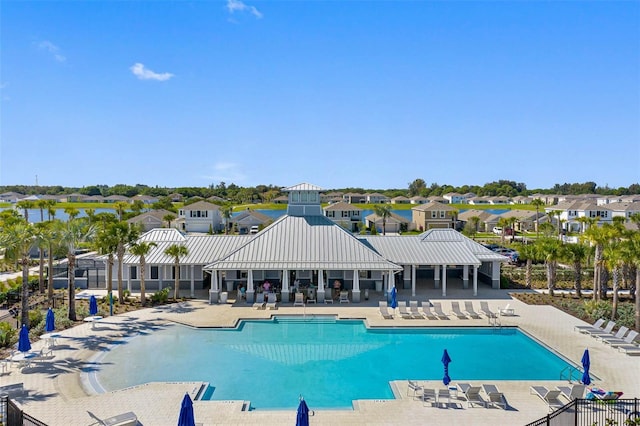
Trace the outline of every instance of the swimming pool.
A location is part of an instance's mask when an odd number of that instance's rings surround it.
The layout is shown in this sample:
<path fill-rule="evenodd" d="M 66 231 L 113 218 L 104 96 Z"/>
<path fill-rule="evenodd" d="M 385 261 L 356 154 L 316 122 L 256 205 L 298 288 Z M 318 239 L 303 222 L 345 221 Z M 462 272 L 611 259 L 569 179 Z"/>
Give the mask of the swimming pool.
<path fill-rule="evenodd" d="M 155 332 L 133 338 L 107 352 L 96 361 L 96 379 L 105 390 L 114 390 L 153 381 L 202 381 L 210 383 L 209 398 L 215 400 L 247 400 L 254 409 L 295 409 L 300 394 L 315 408 L 351 408 L 353 399 L 388 399 L 394 397 L 389 382 L 393 380 L 439 380 L 443 377 L 442 354 L 445 347 L 453 360 L 448 370 L 453 381 L 508 380 L 557 380 L 560 371 L 570 364 L 516 328 L 367 328 L 362 320 L 336 320 L 324 317 L 315 318 L 278 317 L 272 320 L 258 320 L 242 321 L 236 329 L 196 329 L 180 325 L 173 325 Z"/>

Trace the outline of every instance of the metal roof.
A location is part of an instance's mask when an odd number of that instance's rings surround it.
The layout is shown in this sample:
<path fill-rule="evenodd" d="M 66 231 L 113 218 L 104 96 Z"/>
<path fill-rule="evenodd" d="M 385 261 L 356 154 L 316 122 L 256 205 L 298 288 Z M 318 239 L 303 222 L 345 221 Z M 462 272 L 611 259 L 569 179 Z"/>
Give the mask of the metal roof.
<path fill-rule="evenodd" d="M 311 270 L 319 269 L 330 270 L 401 270 L 399 266 L 385 259 L 350 233 L 323 216 L 298 217 L 285 215 L 256 235 L 253 239 L 226 257 L 205 267 L 210 270 L 274 269 Z"/>
<path fill-rule="evenodd" d="M 462 242 L 470 251 L 475 256 L 482 261 L 499 261 L 503 262 L 508 260 L 507 258 L 488 249 L 481 244 L 465 236 L 459 232 L 452 229 L 435 229 L 435 228 L 427 231 L 417 236 L 424 242 L 435 242 L 439 241 L 444 242 Z"/>
<path fill-rule="evenodd" d="M 426 243 L 417 236 L 368 236 L 359 238 L 364 242 L 368 244 L 385 258 L 397 264 L 412 265 L 480 265 L 480 261 L 462 241 L 433 241 Z"/>
<path fill-rule="evenodd" d="M 324 191 L 324 189 L 318 186 L 312 184 L 306 183 L 301 183 L 290 187 L 282 188 L 282 191 Z"/>

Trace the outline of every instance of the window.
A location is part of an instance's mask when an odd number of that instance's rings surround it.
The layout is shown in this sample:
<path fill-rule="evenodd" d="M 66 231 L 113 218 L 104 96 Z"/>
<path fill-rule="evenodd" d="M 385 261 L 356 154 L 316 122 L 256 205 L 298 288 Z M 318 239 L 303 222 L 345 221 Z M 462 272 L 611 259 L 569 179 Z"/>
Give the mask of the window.
<path fill-rule="evenodd" d="M 294 202 L 298 202 L 299 200 L 299 193 L 297 192 L 292 192 L 291 195 L 291 201 Z"/>
<path fill-rule="evenodd" d="M 440 218 L 445 218 L 445 216 L 446 212 L 444 211 L 440 211 Z"/>
<path fill-rule="evenodd" d="M 437 213 L 436 211 L 432 211 L 431 213 L 431 217 L 433 218 L 437 218 Z"/>
<path fill-rule="evenodd" d="M 137 280 L 137 266 L 131 266 L 130 269 L 130 278 L 135 280 L 136 278 Z"/>
<path fill-rule="evenodd" d="M 361 270 L 359 272 L 359 278 L 362 279 L 371 279 L 371 271 Z"/>
<path fill-rule="evenodd" d="M 158 279 L 159 277 L 159 270 L 158 266 L 151 266 L 150 269 L 151 274 L 151 279 Z"/>

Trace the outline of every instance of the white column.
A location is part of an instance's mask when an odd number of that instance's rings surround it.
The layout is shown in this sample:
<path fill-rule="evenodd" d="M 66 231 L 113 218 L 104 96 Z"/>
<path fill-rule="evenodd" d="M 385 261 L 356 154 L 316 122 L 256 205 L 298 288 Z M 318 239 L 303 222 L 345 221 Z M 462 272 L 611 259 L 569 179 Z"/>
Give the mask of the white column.
<path fill-rule="evenodd" d="M 127 289 L 130 293 L 131 291 L 131 266 L 127 266 Z M 139 275 L 139 270 L 138 272 L 138 277 Z M 136 268 L 138 268 L 137 265 Z"/>
<path fill-rule="evenodd" d="M 463 265 L 463 288 L 466 289 L 468 288 L 468 279 L 469 269 L 469 265 Z"/>
<path fill-rule="evenodd" d="M 247 302 L 249 303 L 253 303 L 254 301 L 254 293 L 255 295 L 253 280 L 253 270 L 249 269 L 247 273 L 247 287 L 246 294 Z"/>
<path fill-rule="evenodd" d="M 325 280 L 323 270 L 319 270 L 318 275 L 318 289 L 316 297 L 317 303 L 324 303 L 325 297 Z"/>
<path fill-rule="evenodd" d="M 493 261 L 492 264 L 492 288 L 495 289 L 500 289 L 500 270 L 501 262 L 497 261 Z"/>
<path fill-rule="evenodd" d="M 162 290 L 163 286 L 163 275 L 164 265 L 159 265 L 158 268 L 158 290 Z"/>
<path fill-rule="evenodd" d="M 473 295 L 476 296 L 477 296 L 477 288 L 478 266 L 476 265 L 474 265 L 473 269 Z"/>
<path fill-rule="evenodd" d="M 417 296 L 416 295 L 416 282 L 415 278 L 416 276 L 415 265 L 410 265 L 409 267 L 411 284 L 412 296 L 413 297 Z M 405 272 L 406 274 L 406 270 L 405 268 Z"/>
<path fill-rule="evenodd" d="M 395 287 L 394 271 L 393 270 L 389 270 L 388 273 L 389 290 L 390 290 L 394 287 Z"/>
<path fill-rule="evenodd" d="M 290 291 L 289 284 L 289 275 L 287 270 L 282 271 L 282 278 L 281 301 L 284 302 L 288 302 L 289 300 Z"/>
<path fill-rule="evenodd" d="M 195 297 L 195 283 L 194 279 L 195 265 L 190 265 L 190 297 L 193 298 Z"/>
<path fill-rule="evenodd" d="M 218 272 L 217 270 L 213 270 L 212 272 L 211 270 L 211 287 L 209 291 L 209 303 L 211 304 L 216 303 L 219 301 L 218 278 Z"/>
<path fill-rule="evenodd" d="M 360 301 L 360 297 L 361 291 L 360 293 L 359 278 L 359 270 L 355 269 L 353 272 L 354 275 L 353 278 L 352 301 L 355 303 L 359 303 Z"/>
<path fill-rule="evenodd" d="M 435 289 L 440 288 L 440 265 L 435 265 L 434 268 L 434 287 L 437 288 Z"/>
<path fill-rule="evenodd" d="M 446 271 L 447 265 L 442 265 L 442 296 L 445 297 L 446 297 L 446 293 L 447 277 Z"/>

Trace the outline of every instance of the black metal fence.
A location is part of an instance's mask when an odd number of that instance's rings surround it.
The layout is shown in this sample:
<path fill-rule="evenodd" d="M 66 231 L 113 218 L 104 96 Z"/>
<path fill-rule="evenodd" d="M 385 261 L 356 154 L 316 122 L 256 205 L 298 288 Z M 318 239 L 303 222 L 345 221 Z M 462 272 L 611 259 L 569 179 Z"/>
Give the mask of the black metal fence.
<path fill-rule="evenodd" d="M 25 413 L 6 395 L 2 395 L 0 398 L 0 426 L 47 426 L 46 424 Z"/>
<path fill-rule="evenodd" d="M 603 400 L 596 400 L 578 399 L 574 400 L 563 407 L 536 421 L 528 424 L 527 426 L 570 426 L 616 425 L 625 426 L 640 426 L 640 399 L 637 398 L 633 399 Z"/>

